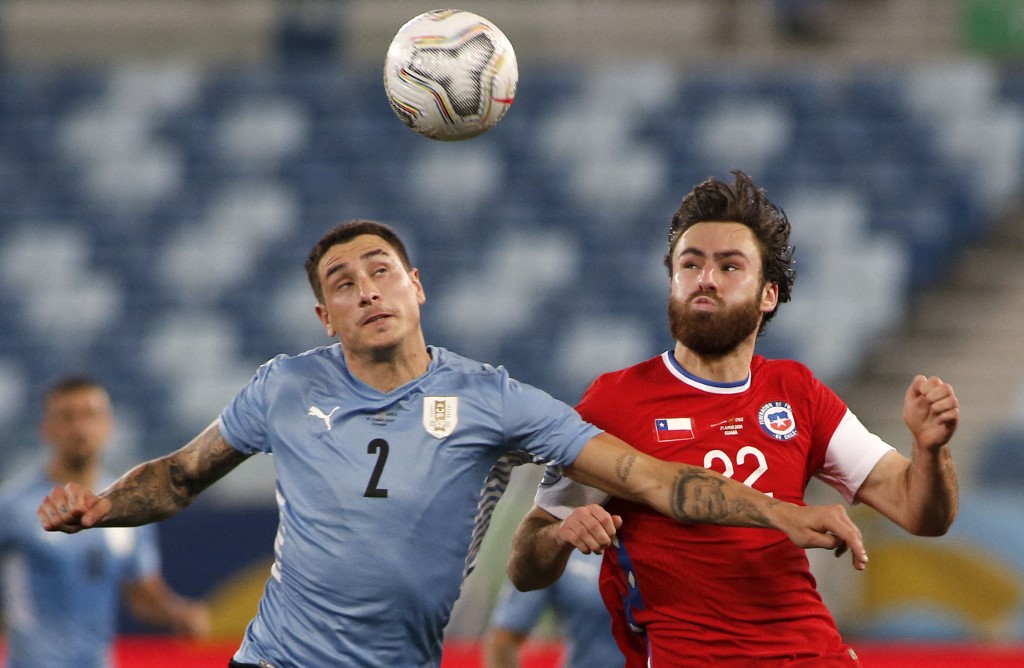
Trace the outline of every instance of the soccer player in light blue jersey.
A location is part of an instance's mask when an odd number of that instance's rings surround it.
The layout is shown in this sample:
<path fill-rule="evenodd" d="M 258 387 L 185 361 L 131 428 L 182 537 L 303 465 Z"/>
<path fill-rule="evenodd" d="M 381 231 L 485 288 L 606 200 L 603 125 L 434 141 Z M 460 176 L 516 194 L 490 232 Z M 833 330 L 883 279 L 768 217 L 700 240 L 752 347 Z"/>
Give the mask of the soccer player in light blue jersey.
<path fill-rule="evenodd" d="M 582 421 L 573 409 L 540 390 L 510 378 L 506 371 L 426 344 L 419 313 L 426 296 L 419 276 L 394 230 L 376 221 L 354 221 L 332 228 L 315 244 L 305 265 L 317 302 L 316 313 L 329 335 L 340 343 L 268 361 L 212 424 L 181 450 L 139 465 L 97 495 L 79 484 L 54 488 L 38 507 L 40 522 L 46 530 L 71 533 L 97 526 L 133 526 L 165 519 L 190 504 L 198 494 L 255 453 L 274 455 L 280 520 L 274 562 L 260 605 L 230 665 L 238 667 L 306 668 L 338 666 L 439 667 L 443 633 L 464 578 L 472 568 L 492 510 L 515 463 L 544 459 L 563 465 L 567 475 L 617 496 L 646 503 L 680 521 L 777 528 L 801 546 L 851 551 L 858 564 L 867 561 L 860 533 L 841 506 L 804 507 L 780 502 L 700 467 L 658 461 Z"/>
<path fill-rule="evenodd" d="M 155 527 L 107 528 L 78 537 L 42 532 L 36 512 L 38 500 L 56 484 L 75 482 L 90 487 L 109 484 L 114 479 L 102 473 L 101 458 L 115 424 L 108 394 L 100 383 L 84 377 L 68 377 L 54 384 L 46 394 L 40 433 L 51 449 L 44 464 L 31 467 L 0 486 L 0 506 L 5 510 L 0 526 L 0 556 L 8 668 L 99 668 L 108 666 L 117 623 L 119 598 L 122 593 L 129 609 L 140 621 L 191 636 L 205 635 L 209 628 L 209 614 L 203 604 L 180 597 L 167 584 L 161 574 Z"/>

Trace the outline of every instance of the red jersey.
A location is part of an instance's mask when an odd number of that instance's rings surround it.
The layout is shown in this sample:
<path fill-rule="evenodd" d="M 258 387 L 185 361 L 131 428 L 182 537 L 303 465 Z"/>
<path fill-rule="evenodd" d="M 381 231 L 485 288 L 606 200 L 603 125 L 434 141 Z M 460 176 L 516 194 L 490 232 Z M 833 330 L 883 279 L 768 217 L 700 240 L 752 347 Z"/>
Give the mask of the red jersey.
<path fill-rule="evenodd" d="M 766 665 L 804 659 L 812 665 L 856 665 L 855 655 L 843 644 L 832 617 L 818 594 L 805 552 L 778 530 L 681 524 L 644 505 L 611 498 L 606 509 L 624 518 L 615 545 L 604 553 L 600 591 L 612 615 L 615 634 L 631 666 Z M 597 378 L 577 407 L 583 418 L 656 458 L 707 467 L 781 500 L 803 505 L 804 491 L 812 475 L 819 475 L 850 499 L 876 462 L 891 448 L 865 430 L 834 392 L 817 380 L 805 366 L 793 361 L 770 361 L 755 355 L 747 381 L 727 385 L 710 383 L 686 374 L 669 352 L 641 364 Z"/>

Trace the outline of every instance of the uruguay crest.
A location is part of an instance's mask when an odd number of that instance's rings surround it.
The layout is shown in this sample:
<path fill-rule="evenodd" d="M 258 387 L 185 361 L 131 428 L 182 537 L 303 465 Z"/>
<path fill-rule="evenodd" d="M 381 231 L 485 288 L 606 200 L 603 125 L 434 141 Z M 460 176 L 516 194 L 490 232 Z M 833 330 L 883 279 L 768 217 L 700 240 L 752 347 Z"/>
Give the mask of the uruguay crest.
<path fill-rule="evenodd" d="M 423 425 L 428 434 L 438 439 L 442 439 L 450 435 L 456 427 L 458 422 L 458 397 L 452 396 L 443 397 L 433 396 L 428 396 L 423 398 Z"/>

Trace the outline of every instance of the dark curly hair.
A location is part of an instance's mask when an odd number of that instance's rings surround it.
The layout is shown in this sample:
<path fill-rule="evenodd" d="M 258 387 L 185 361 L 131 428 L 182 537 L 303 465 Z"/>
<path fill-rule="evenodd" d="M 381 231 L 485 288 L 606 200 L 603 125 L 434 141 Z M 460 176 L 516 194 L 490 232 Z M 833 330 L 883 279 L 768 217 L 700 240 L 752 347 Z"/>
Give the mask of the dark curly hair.
<path fill-rule="evenodd" d="M 697 223 L 706 222 L 735 222 L 745 225 L 753 232 L 761 252 L 763 281 L 778 284 L 778 304 L 774 310 L 764 314 L 759 331 L 762 332 L 781 304 L 790 301 L 796 275 L 793 246 L 789 242 L 791 227 L 785 212 L 767 198 L 764 190 L 757 187 L 749 176 L 742 171 L 734 170 L 735 184 L 730 184 L 712 177 L 699 184 L 684 197 L 671 222 L 668 234 L 668 253 L 664 260 L 671 276 L 673 250 L 685 231 Z"/>
<path fill-rule="evenodd" d="M 361 235 L 370 235 L 379 237 L 394 249 L 406 270 L 411 269 L 411 264 L 405 246 L 395 230 L 383 223 L 376 221 L 359 219 L 341 223 L 326 232 L 313 247 L 305 263 L 305 268 L 310 285 L 320 304 L 324 302 L 324 296 L 318 273 L 318 266 L 325 253 L 333 246 L 347 242 Z"/>

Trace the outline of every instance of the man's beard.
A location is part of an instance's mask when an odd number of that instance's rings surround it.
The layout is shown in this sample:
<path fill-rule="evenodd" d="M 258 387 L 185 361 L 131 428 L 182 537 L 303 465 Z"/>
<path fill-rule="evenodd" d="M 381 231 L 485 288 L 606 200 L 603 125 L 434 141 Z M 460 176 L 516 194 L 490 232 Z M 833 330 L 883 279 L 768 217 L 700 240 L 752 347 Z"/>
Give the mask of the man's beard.
<path fill-rule="evenodd" d="M 670 298 L 668 308 L 670 327 L 674 339 L 690 350 L 700 355 L 710 357 L 722 357 L 732 352 L 758 328 L 762 314 L 760 310 L 759 300 L 756 296 L 748 301 L 725 309 L 720 299 L 716 296 L 708 294 L 700 294 L 714 300 L 720 307 L 716 312 L 693 311 L 688 305 L 695 295 L 684 304 Z"/>

